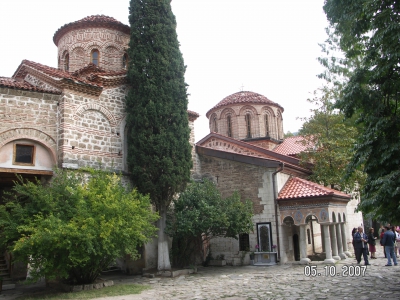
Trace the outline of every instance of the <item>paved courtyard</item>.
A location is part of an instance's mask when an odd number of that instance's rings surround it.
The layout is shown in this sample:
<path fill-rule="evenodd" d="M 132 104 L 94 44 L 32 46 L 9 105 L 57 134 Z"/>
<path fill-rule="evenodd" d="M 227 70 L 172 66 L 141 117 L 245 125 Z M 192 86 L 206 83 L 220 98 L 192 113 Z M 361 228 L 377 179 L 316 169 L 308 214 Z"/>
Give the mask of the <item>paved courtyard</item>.
<path fill-rule="evenodd" d="M 326 265 L 320 262 L 307 266 L 295 264 L 289 264 L 260 267 L 253 266 L 233 267 L 229 266 L 200 268 L 197 274 L 182 276 L 174 278 L 161 277 L 149 278 L 138 276 L 132 276 L 110 275 L 116 284 L 136 283 L 150 285 L 151 289 L 143 292 L 139 295 L 131 295 L 99 298 L 103 300 L 134 300 L 195 299 L 229 299 L 233 300 L 266 299 L 400 299 L 400 266 L 385 267 L 386 261 L 382 254 L 378 254 L 378 259 L 371 260 L 372 265 L 363 269 L 363 264 L 357 265 L 354 258 L 350 258 L 340 261 L 334 266 Z M 18 287 L 11 291 L 5 291 L 0 296 L 0 300 L 11 300 L 24 293 L 29 293 L 29 289 Z M 41 286 L 36 286 L 37 290 Z"/>

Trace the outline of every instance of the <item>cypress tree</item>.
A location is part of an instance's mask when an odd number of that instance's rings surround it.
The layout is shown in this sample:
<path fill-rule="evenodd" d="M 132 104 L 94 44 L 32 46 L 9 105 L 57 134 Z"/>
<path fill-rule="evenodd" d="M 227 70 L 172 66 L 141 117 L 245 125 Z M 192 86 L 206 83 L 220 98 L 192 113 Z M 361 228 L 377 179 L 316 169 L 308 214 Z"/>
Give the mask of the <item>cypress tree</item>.
<path fill-rule="evenodd" d="M 130 89 L 126 103 L 128 135 L 128 164 L 134 184 L 141 193 L 150 195 L 151 201 L 161 216 L 158 222 L 159 231 L 158 236 L 158 269 L 171 269 L 169 257 L 167 238 L 164 232 L 167 209 L 175 195 L 184 190 L 190 179 L 190 170 L 192 166 L 191 147 L 189 141 L 190 133 L 187 110 L 187 86 L 184 80 L 185 66 L 179 47 L 176 30 L 176 21 L 171 9 L 170 0 L 130 0 L 130 17 L 131 35 L 128 53 L 129 57 L 128 78 Z"/>

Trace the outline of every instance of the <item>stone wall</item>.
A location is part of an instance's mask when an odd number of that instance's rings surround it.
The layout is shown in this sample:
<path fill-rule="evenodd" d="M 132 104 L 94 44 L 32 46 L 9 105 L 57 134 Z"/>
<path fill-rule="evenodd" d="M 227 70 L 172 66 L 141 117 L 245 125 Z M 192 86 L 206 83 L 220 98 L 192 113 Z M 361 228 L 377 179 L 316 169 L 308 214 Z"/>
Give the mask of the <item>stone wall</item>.
<path fill-rule="evenodd" d="M 50 170 L 56 161 L 57 143 L 57 105 L 60 99 L 59 95 L 17 90 L 5 88 L 0 88 L 0 167 L 7 168 L 17 167 L 21 169 L 42 169 Z M 36 160 L 32 166 L 13 166 L 13 141 L 18 141 L 21 143 L 34 145 L 36 149 Z M 50 160 L 50 165 L 46 162 L 43 160 Z"/>
<path fill-rule="evenodd" d="M 111 168 L 115 170 L 122 171 L 126 168 L 124 161 L 126 146 L 124 149 L 125 129 L 125 98 L 127 91 L 126 85 L 121 87 L 107 89 L 103 91 L 99 98 L 89 98 L 88 96 L 69 93 L 65 91 L 60 102 L 60 136 L 59 159 L 65 167 L 75 168 L 87 166 L 92 167 L 98 167 L 100 163 L 104 168 Z"/>

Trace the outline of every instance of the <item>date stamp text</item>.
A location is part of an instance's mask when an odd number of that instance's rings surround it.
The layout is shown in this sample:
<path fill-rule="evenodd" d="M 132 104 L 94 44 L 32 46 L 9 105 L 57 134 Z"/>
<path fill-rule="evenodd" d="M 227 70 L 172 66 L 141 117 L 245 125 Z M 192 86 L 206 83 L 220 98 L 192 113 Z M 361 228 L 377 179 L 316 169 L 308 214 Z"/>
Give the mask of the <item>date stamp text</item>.
<path fill-rule="evenodd" d="M 308 277 L 316 277 L 320 276 L 333 277 L 339 276 L 346 277 L 364 277 L 366 272 L 367 267 L 358 265 L 344 265 L 339 268 L 333 265 L 331 266 L 325 266 L 321 269 L 318 269 L 316 265 L 308 265 L 304 267 L 304 275 Z"/>

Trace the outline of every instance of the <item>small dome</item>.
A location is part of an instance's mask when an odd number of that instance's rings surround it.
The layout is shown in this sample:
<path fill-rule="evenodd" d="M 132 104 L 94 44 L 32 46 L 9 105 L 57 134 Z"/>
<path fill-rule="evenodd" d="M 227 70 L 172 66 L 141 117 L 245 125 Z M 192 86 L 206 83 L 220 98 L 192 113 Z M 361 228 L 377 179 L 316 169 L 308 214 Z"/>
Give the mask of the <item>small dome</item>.
<path fill-rule="evenodd" d="M 252 92 L 246 91 L 240 91 L 242 92 L 238 92 L 226 97 L 215 106 L 207 112 L 206 116 L 209 117 L 210 113 L 217 108 L 237 104 L 266 104 L 278 107 L 279 108 L 283 111 L 284 111 L 283 107 L 282 107 L 278 104 L 270 100 L 266 97 L 260 94 Z"/>
<path fill-rule="evenodd" d="M 130 34 L 130 27 L 122 23 L 111 17 L 103 15 L 96 15 L 92 16 L 89 16 L 77 21 L 69 23 L 63 26 L 56 31 L 53 37 L 53 40 L 56 46 L 58 46 L 58 43 L 61 37 L 69 31 L 75 29 L 79 29 L 89 27 L 104 27 L 118 30 L 126 34 Z"/>

